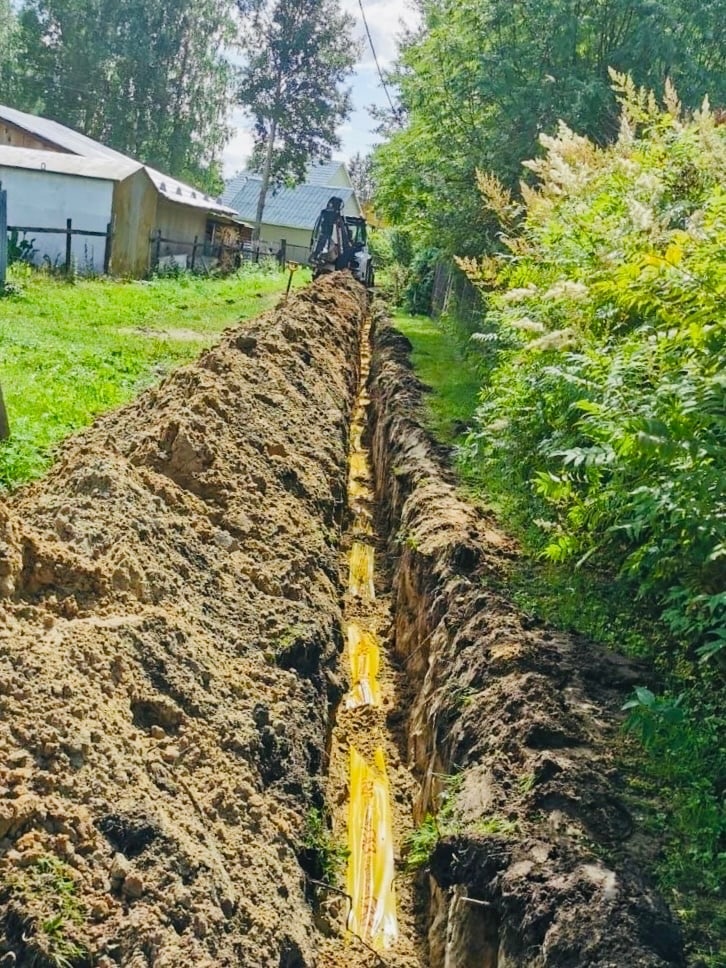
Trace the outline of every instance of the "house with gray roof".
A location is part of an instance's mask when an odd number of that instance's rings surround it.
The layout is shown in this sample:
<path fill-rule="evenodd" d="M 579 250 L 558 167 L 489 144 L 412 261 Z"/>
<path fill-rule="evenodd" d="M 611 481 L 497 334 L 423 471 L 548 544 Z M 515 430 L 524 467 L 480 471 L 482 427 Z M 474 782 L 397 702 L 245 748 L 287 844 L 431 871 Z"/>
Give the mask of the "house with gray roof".
<path fill-rule="evenodd" d="M 98 234 L 93 236 L 73 235 L 73 255 L 80 270 L 102 271 L 105 262 L 114 275 L 143 276 L 156 261 L 186 264 L 194 251 L 197 265 L 212 263 L 218 257 L 219 241 L 250 238 L 252 229 L 240 220 L 235 210 L 201 191 L 129 157 L 55 121 L 0 105 L 0 180 L 8 193 L 8 225 L 44 228 L 32 241 L 37 261 L 57 262 L 65 252 L 66 235 L 49 233 L 47 229 L 62 228 L 70 218 L 74 228 L 103 234 L 111 224 L 110 251 L 106 251 L 106 241 Z"/>
<path fill-rule="evenodd" d="M 301 261 L 306 259 L 315 222 L 331 196 L 335 195 L 343 199 L 345 215 L 360 216 L 362 212 L 345 164 L 339 161 L 313 163 L 308 168 L 304 182 L 296 187 L 271 187 L 267 195 L 261 230 L 261 241 L 274 252 L 279 251 L 281 242 L 285 241 L 289 258 Z M 235 210 L 244 221 L 254 224 L 261 185 L 261 174 L 245 170 L 228 181 L 220 201 Z"/>

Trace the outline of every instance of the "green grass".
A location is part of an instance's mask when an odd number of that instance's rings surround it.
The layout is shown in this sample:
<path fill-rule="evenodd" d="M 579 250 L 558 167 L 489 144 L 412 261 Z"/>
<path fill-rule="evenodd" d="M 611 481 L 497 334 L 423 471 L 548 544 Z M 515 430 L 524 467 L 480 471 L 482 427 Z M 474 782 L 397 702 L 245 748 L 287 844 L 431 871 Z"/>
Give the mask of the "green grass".
<path fill-rule="evenodd" d="M 0 299 L 0 379 L 11 427 L 11 440 L 0 445 L 0 489 L 14 487 L 44 472 L 52 458 L 53 448 L 65 437 L 90 423 L 97 414 L 126 402 L 142 389 L 160 380 L 169 370 L 192 359 L 214 342 L 223 329 L 272 307 L 286 284 L 286 275 L 250 267 L 227 278 L 206 278 L 188 275 L 127 282 L 106 279 L 82 280 L 71 283 L 15 266 L 8 281 L 18 290 Z M 296 286 L 307 280 L 307 272 L 295 275 Z"/>
<path fill-rule="evenodd" d="M 434 391 L 427 399 L 429 426 L 434 435 L 444 443 L 451 444 L 465 432 L 476 407 L 481 380 L 473 363 L 466 353 L 464 341 L 452 325 L 423 316 L 410 316 L 396 310 L 393 315 L 394 324 L 409 340 L 413 346 L 412 361 L 418 377 Z"/>

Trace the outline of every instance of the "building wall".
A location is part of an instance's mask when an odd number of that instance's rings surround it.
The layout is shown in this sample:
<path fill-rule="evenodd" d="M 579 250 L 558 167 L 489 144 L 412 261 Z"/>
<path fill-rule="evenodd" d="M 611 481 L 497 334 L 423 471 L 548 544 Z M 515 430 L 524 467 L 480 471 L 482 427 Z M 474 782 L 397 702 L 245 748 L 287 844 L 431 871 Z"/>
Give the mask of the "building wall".
<path fill-rule="evenodd" d="M 0 180 L 7 191 L 8 211 L 8 225 L 65 229 L 66 219 L 71 218 L 73 228 L 105 232 L 112 217 L 112 201 L 114 185 L 112 181 L 44 171 L 36 171 L 0 166 Z M 104 266 L 105 238 L 73 236 L 71 251 L 78 271 L 102 272 Z M 33 261 L 39 265 L 48 260 L 52 266 L 65 264 L 66 237 L 64 233 L 38 234 L 28 233 L 27 238 L 32 241 L 36 253 Z"/>
<path fill-rule="evenodd" d="M 177 203 L 171 202 L 158 195 L 155 229 L 160 229 L 163 238 L 172 241 L 162 242 L 160 252 L 161 258 L 172 255 L 183 254 L 191 255 L 192 247 L 195 236 L 203 243 L 206 236 L 207 211 Z"/>
<path fill-rule="evenodd" d="M 309 249 L 312 231 L 312 229 L 298 229 L 267 224 L 263 223 L 261 227 L 261 239 L 263 243 L 271 247 L 275 254 L 279 249 L 281 240 L 285 239 L 288 246 L 299 248 Z"/>
<path fill-rule="evenodd" d="M 339 187 L 352 188 L 353 186 L 345 165 L 341 165 L 338 169 L 335 175 L 329 178 L 329 186 Z"/>
<path fill-rule="evenodd" d="M 111 271 L 114 275 L 138 278 L 147 274 L 150 264 L 151 236 L 157 226 L 157 203 L 158 193 L 150 178 L 144 170 L 140 170 L 115 185 L 113 204 L 114 222 L 114 234 L 111 259 Z"/>
<path fill-rule="evenodd" d="M 70 153 L 64 149 L 56 146 L 50 142 L 26 131 L 22 128 L 10 123 L 6 121 L 0 121 L 0 145 L 45 150 L 50 150 L 65 153 Z"/>

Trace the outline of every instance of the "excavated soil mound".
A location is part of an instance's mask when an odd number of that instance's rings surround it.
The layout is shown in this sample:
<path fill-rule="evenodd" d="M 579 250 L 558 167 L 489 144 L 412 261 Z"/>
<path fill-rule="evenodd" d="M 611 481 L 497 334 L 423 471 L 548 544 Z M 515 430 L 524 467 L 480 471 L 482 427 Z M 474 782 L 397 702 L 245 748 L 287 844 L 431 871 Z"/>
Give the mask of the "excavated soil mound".
<path fill-rule="evenodd" d="M 306 814 L 321 802 L 320 774 L 330 702 L 338 692 L 326 669 L 340 641 L 337 576 L 340 517 L 344 506 L 348 421 L 357 381 L 357 346 L 366 293 L 349 276 L 318 283 L 273 312 L 225 336 L 221 344 L 124 409 L 106 416 L 66 446 L 50 475 L 0 508 L 0 964 L 22 966 L 256 966 L 288 968 L 314 962 L 314 928 L 300 862 Z"/>
<path fill-rule="evenodd" d="M 408 717 L 409 758 L 421 787 L 417 817 L 439 812 L 439 840 L 421 887 L 427 892 L 430 963 L 437 968 L 566 968 L 682 965 L 683 957 L 679 928 L 634 858 L 637 821 L 627 807 L 611 751 L 620 720 L 619 708 L 639 675 L 629 663 L 582 640 L 536 626 L 505 595 L 507 564 L 514 552 L 511 542 L 459 495 L 442 453 L 421 426 L 422 387 L 411 372 L 408 341 L 379 319 L 370 379 L 372 451 L 379 505 L 385 511 L 381 530 L 391 536 L 390 554 L 395 560 L 395 652 L 410 681 L 411 695 Z M 443 792 L 448 804 L 441 813 Z"/>

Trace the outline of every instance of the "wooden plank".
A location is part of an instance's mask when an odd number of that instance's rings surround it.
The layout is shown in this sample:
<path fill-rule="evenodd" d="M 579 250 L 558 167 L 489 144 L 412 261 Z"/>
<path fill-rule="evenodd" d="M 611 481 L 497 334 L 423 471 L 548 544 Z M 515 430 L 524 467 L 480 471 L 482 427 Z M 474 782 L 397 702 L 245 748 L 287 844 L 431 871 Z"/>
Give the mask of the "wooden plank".
<path fill-rule="evenodd" d="M 0 384 L 0 441 L 7 440 L 10 436 L 9 422 L 2 392 L 2 388 Z"/>
<path fill-rule="evenodd" d="M 72 264 L 72 218 L 67 218 L 67 226 L 65 262 L 65 271 L 67 275 L 70 275 Z"/>
<path fill-rule="evenodd" d="M 6 280 L 6 276 L 8 257 L 8 238 L 7 215 L 7 191 L 2 189 L 2 184 L 0 181 L 0 289 L 4 288 Z"/>
<path fill-rule="evenodd" d="M 98 237 L 105 238 L 109 231 L 95 231 L 79 229 L 71 229 L 70 234 L 67 225 L 63 228 L 34 227 L 12 226 L 7 227 L 8 232 L 14 231 L 27 233 L 40 234 L 54 234 L 78 236 Z"/>

